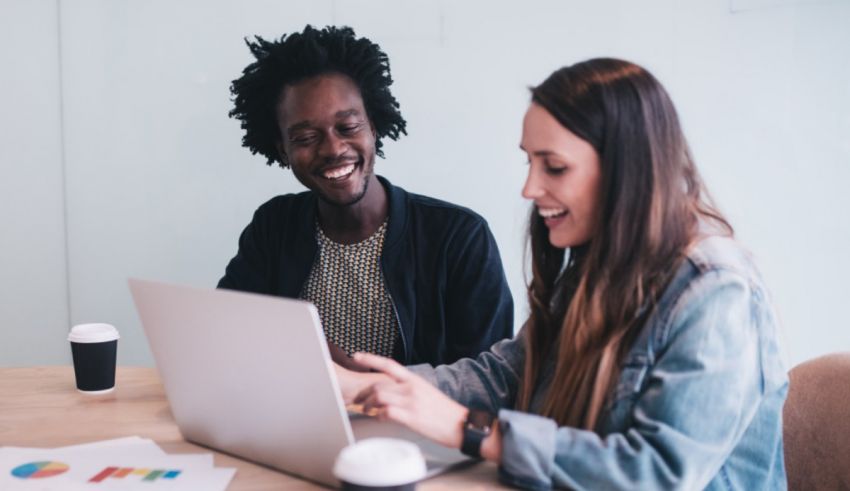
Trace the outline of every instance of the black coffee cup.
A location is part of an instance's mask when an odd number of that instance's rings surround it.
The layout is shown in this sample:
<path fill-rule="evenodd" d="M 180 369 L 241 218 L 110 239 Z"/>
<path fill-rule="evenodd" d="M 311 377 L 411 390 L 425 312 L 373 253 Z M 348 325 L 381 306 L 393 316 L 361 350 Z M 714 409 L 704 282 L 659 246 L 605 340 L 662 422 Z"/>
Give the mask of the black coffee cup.
<path fill-rule="evenodd" d="M 117 353 L 118 331 L 111 324 L 93 323 L 91 324 L 82 324 L 74 326 L 68 336 L 71 346 L 77 388 L 80 392 L 90 394 L 106 393 L 114 390 Z"/>

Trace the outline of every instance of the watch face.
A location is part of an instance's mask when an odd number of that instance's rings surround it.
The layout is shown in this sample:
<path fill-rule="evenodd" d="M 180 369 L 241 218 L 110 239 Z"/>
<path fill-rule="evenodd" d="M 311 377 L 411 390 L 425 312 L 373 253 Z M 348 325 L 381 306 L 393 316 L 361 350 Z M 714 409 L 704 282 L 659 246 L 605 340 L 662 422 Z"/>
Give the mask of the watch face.
<path fill-rule="evenodd" d="M 495 418 L 494 415 L 484 411 L 474 410 L 470 410 L 466 423 L 467 429 L 479 431 L 486 434 L 490 434 L 492 424 Z"/>

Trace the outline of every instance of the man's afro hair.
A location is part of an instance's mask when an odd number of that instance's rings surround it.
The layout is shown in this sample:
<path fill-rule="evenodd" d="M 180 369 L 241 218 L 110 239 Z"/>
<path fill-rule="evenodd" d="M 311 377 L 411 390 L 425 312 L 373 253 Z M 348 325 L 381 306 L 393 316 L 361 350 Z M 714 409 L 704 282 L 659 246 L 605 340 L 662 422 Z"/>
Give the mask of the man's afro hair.
<path fill-rule="evenodd" d="M 276 161 L 284 168 L 289 165 L 278 153 L 276 144 L 281 139 L 276 116 L 276 107 L 284 87 L 312 77 L 329 73 L 339 73 L 350 77 L 359 88 L 367 114 L 376 131 L 376 154 L 383 157 L 381 138 L 387 137 L 397 140 L 402 133 L 406 135 L 406 122 L 400 114 L 399 105 L 389 89 L 392 82 L 388 58 L 378 45 L 365 38 L 357 38 L 350 27 L 328 27 L 318 30 L 309 25 L 302 32 L 283 35 L 278 41 L 268 41 L 258 36 L 245 40 L 256 60 L 245 68 L 241 77 L 233 81 L 230 89 L 233 96 L 234 107 L 228 115 L 241 121 L 241 128 L 246 130 L 241 143 L 254 154 L 259 153 L 265 157 L 269 166 Z"/>

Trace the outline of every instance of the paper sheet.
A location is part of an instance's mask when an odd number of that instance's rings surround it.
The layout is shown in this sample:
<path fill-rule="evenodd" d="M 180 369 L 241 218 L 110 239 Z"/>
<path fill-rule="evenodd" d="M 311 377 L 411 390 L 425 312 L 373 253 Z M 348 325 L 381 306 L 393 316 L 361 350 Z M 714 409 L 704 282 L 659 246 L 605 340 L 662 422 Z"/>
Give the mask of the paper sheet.
<path fill-rule="evenodd" d="M 153 441 L 137 437 L 119 439 L 88 443 L 53 449 L 9 447 L 0 448 L 0 490 L 6 491 L 95 490 L 197 490 L 224 491 L 234 476 L 236 470 L 231 468 L 214 468 L 212 453 L 167 455 Z"/>

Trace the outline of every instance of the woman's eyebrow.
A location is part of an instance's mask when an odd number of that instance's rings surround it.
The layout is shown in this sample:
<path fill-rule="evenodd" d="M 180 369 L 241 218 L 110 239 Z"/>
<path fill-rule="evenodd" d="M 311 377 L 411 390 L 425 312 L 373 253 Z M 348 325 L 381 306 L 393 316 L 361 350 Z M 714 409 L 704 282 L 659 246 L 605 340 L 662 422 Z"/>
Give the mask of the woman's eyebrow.
<path fill-rule="evenodd" d="M 524 148 L 521 146 L 520 148 L 527 153 L 531 155 L 541 157 L 560 156 L 560 154 L 550 150 L 537 150 L 530 152 L 529 152 Z"/>

